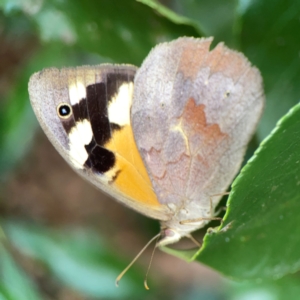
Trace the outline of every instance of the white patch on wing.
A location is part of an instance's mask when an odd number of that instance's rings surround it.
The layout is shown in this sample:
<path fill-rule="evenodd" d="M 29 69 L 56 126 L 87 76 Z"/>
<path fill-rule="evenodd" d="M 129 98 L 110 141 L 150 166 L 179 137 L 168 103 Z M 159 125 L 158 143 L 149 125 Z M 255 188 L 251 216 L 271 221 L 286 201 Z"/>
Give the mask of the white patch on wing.
<path fill-rule="evenodd" d="M 110 104 L 109 102 L 108 112 L 109 122 L 117 124 L 121 126 L 127 125 L 130 124 L 130 110 L 132 101 L 133 93 L 133 84 L 132 82 L 128 82 L 121 85 L 116 95 L 112 98 Z"/>
<path fill-rule="evenodd" d="M 70 157 L 70 158 L 72 162 L 76 168 L 82 169 L 84 164 L 88 158 L 88 154 L 85 148 L 85 146 L 89 144 L 93 138 L 93 134 L 90 122 L 88 120 L 84 119 L 83 121 L 77 122 L 75 127 L 73 127 L 69 134 L 69 143 L 70 151 L 69 149 Z"/>
<path fill-rule="evenodd" d="M 113 179 L 117 173 L 118 171 L 118 169 L 115 165 L 113 168 L 106 172 L 105 173 L 104 175 L 98 177 L 99 181 L 100 181 L 105 184 L 108 185 L 113 181 Z"/>
<path fill-rule="evenodd" d="M 82 100 L 80 99 L 86 98 L 86 89 L 85 85 L 81 82 L 76 82 L 78 83 L 74 83 L 69 86 L 69 97 L 71 105 L 79 104 L 78 103 Z"/>

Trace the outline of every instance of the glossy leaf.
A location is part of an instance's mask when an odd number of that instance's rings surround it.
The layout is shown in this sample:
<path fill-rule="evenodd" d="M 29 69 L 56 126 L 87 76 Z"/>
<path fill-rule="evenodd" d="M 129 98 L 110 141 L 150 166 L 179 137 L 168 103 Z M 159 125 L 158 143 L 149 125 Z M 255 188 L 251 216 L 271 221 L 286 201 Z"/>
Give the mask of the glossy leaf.
<path fill-rule="evenodd" d="M 296 276 L 287 276 L 281 279 L 273 281 L 269 281 L 259 282 L 255 284 L 247 282 L 243 283 L 230 283 L 229 299 L 233 300 L 248 299 L 255 299 L 278 300 L 285 299 L 294 300 L 298 300 L 300 291 L 299 278 L 296 274 Z"/>
<path fill-rule="evenodd" d="M 300 105 L 296 105 L 288 114 L 284 116 L 270 136 L 263 142 L 253 157 L 243 169 L 232 185 L 232 191 L 229 199 L 227 212 L 223 224 L 219 230 L 213 231 L 206 235 L 204 242 L 204 246 L 197 259 L 231 277 L 241 279 L 278 278 L 289 273 L 294 273 L 300 269 L 300 255 L 297 250 L 300 243 L 300 220 L 298 216 L 300 209 L 300 138 L 299 134 L 300 122 Z"/>
<path fill-rule="evenodd" d="M 215 36 L 215 43 L 223 41 L 229 46 L 234 47 L 238 46 L 238 38 L 236 30 L 236 24 L 239 19 L 237 9 L 238 5 L 236 0 L 209 0 L 211 1 L 204 0 L 172 0 L 169 6 L 180 15 L 192 20 L 205 36 Z"/>
<path fill-rule="evenodd" d="M 74 32 L 71 42 L 68 35 L 67 42 L 76 43 L 88 51 L 97 53 L 110 58 L 117 62 L 138 64 L 139 65 L 151 48 L 160 41 L 167 40 L 186 34 L 193 35 L 197 34 L 194 28 L 188 25 L 175 24 L 164 18 L 158 15 L 151 9 L 140 3 L 130 0 L 124 0 L 120 1 L 116 0 L 95 2 L 90 0 L 82 2 L 77 0 L 61 2 L 53 1 L 49 4 L 43 6 L 39 12 L 34 17 L 40 27 L 43 23 L 39 20 L 43 20 L 43 16 L 39 16 L 49 10 L 65 16 L 65 23 L 69 24 L 70 32 Z M 53 27 L 47 25 L 46 30 L 53 30 Z"/>
<path fill-rule="evenodd" d="M 259 134 L 260 138 L 267 136 L 273 128 L 280 117 L 299 101 L 300 97 L 300 73 L 299 52 L 300 36 L 295 29 L 299 27 L 300 1 L 289 0 L 285 1 L 279 0 L 269 0 L 265 1 L 255 0 L 249 2 L 242 15 L 242 25 L 240 41 L 241 50 L 248 56 L 251 62 L 258 66 L 263 76 L 264 80 L 267 102 L 266 109 L 259 127 Z"/>
<path fill-rule="evenodd" d="M 155 0 L 137 0 L 135 1 L 140 2 L 152 8 L 160 14 L 176 24 L 184 24 L 189 25 L 195 27 L 195 29 L 199 31 L 200 35 L 203 35 L 200 28 L 199 28 L 197 23 L 192 21 L 191 19 L 183 16 L 181 16 L 176 13 L 172 10 L 163 5 L 157 1 Z"/>

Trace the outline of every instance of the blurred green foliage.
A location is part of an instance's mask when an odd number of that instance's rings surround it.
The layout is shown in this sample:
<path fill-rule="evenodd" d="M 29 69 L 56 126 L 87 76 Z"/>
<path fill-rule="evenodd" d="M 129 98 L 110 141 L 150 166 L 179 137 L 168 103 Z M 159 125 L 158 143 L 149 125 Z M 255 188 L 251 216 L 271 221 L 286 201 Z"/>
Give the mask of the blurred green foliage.
<path fill-rule="evenodd" d="M 160 42 L 171 40 L 183 35 L 196 37 L 213 35 L 215 44 L 223 40 L 226 44 L 243 52 L 261 71 L 265 83 L 266 107 L 257 135 L 257 140 L 261 141 L 268 136 L 234 183 L 225 218 L 221 228 L 213 230 L 205 237 L 203 249 L 195 255 L 196 259 L 235 279 L 252 279 L 246 284 L 229 284 L 222 297 L 229 299 L 298 299 L 300 288 L 298 275 L 288 275 L 299 271 L 300 261 L 297 247 L 300 243 L 299 194 L 300 155 L 299 134 L 300 109 L 298 105 L 300 90 L 299 26 L 300 0 L 212 0 L 168 0 L 159 2 L 154 0 L 103 0 L 99 1 L 59 0 L 1 0 L 0 5 L 0 43 L 1 47 L 0 86 L 1 105 L 0 110 L 0 180 L 4 184 L 7 177 L 30 149 L 37 124 L 28 100 L 27 85 L 30 74 L 49 66 L 70 66 L 108 62 L 140 64 L 152 47 Z M 121 269 L 122 262 L 115 251 L 88 229 L 59 231 L 6 217 L 1 220 L 6 237 L 1 237 L 0 254 L 0 299 L 41 299 L 45 297 L 33 279 L 28 278 L 14 260 L 10 243 L 22 254 L 40 262 L 60 284 L 68 286 L 89 299 L 132 298 L 150 297 L 137 283 L 143 275 L 138 271 L 127 276 L 119 289 L 110 284 Z M 203 290 L 191 290 L 185 294 L 185 299 L 207 299 Z M 172 252 L 188 260 L 196 253 Z M 157 299 L 162 298 L 162 289 L 168 289 L 157 284 Z M 284 116 L 275 130 L 271 133 L 281 116 Z M 212 291 L 210 297 L 218 297 Z M 10 65 L 4 62 L 11 58 Z"/>

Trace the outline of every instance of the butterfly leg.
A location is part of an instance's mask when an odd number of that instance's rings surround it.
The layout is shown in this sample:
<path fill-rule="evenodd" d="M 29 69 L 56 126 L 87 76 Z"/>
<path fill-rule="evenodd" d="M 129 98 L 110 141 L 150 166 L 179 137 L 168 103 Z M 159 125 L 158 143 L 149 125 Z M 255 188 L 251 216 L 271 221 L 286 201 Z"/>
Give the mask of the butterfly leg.
<path fill-rule="evenodd" d="M 228 193 L 230 192 L 225 192 L 227 193 L 216 194 L 209 197 L 210 201 L 210 217 L 203 217 L 195 219 L 189 219 L 180 221 L 180 224 L 187 224 L 196 223 L 202 221 L 208 221 L 219 220 L 222 224 L 223 219 L 220 217 L 214 217 L 217 215 L 224 209 L 223 207 L 221 208 L 216 212 L 214 212 L 213 205 L 212 197 L 218 196 L 222 196 L 230 194 Z"/>
<path fill-rule="evenodd" d="M 216 211 L 213 210 L 213 205 L 212 198 L 216 196 L 222 196 L 222 197 L 226 195 L 228 195 L 231 193 L 229 192 L 224 192 L 226 193 L 215 194 L 210 196 L 210 205 L 211 211 L 210 209 L 211 215 L 211 217 L 219 215 L 222 211 L 226 210 L 227 208 L 223 206 L 221 207 Z"/>
<path fill-rule="evenodd" d="M 194 238 L 191 234 L 190 234 L 185 237 L 189 238 L 193 243 L 194 241 L 194 244 L 198 246 L 200 248 L 201 248 L 202 244 L 200 244 L 198 240 Z"/>

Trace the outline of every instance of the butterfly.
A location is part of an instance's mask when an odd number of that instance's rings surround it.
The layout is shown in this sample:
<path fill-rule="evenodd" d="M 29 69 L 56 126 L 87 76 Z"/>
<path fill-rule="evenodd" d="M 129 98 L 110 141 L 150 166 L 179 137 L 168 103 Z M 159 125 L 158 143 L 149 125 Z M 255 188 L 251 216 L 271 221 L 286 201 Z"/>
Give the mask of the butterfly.
<path fill-rule="evenodd" d="M 75 171 L 85 179 L 118 201 L 146 216 L 159 220 L 161 224 L 161 231 L 159 245 L 167 245 L 175 242 L 204 226 L 212 218 L 215 208 L 241 166 L 247 144 L 254 132 L 264 107 L 264 95 L 261 76 L 257 68 L 253 67 L 244 55 L 229 49 L 222 43 L 211 49 L 212 38 L 198 38 L 182 37 L 173 41 L 159 44 L 148 55 L 139 69 L 131 65 L 105 64 L 72 68 L 49 68 L 32 75 L 29 84 L 29 93 L 32 106 L 42 128 L 56 149 Z"/>

